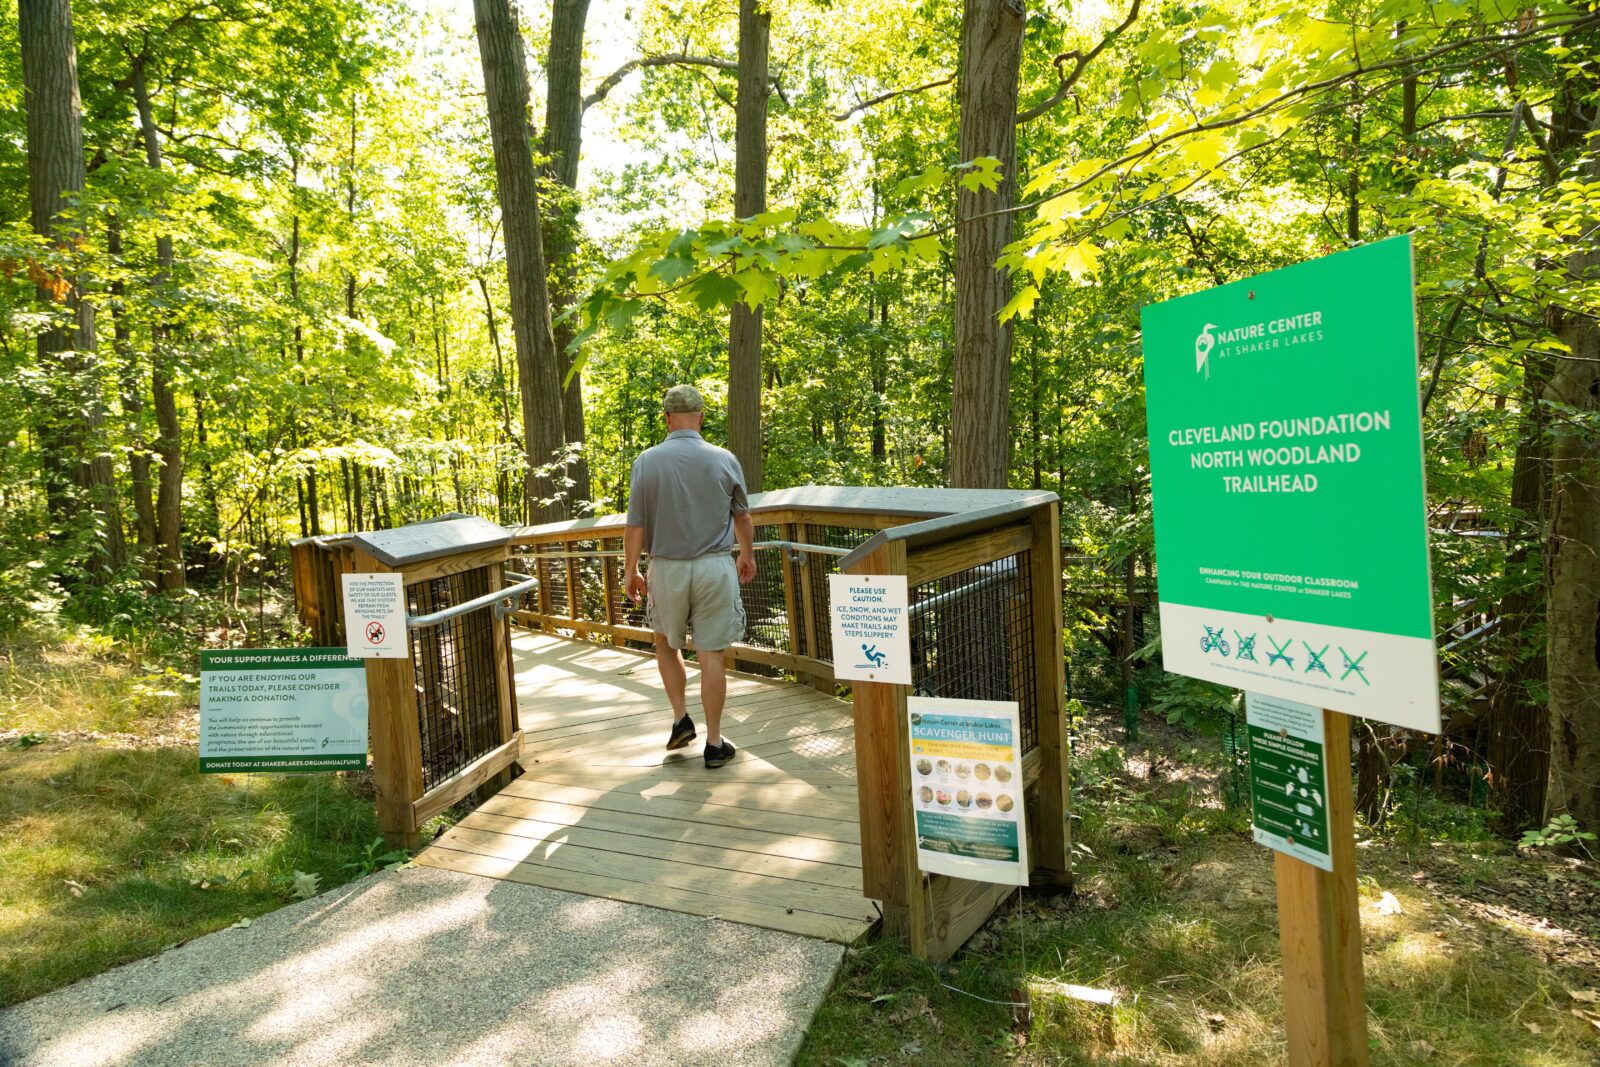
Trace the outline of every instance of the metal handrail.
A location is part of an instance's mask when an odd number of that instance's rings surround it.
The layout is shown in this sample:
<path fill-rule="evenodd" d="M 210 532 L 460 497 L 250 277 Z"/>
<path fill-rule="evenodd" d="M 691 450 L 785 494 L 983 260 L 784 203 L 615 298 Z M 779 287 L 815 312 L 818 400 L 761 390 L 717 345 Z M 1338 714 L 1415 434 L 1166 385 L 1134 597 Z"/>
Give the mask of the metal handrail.
<path fill-rule="evenodd" d="M 530 578 L 516 584 L 480 596 L 466 602 L 423 615 L 407 616 L 407 629 L 413 632 L 430 628 L 486 607 L 495 607 L 497 619 L 517 609 L 513 608 L 500 609 L 501 602 L 515 602 L 536 589 L 539 584 L 537 578 Z"/>
<path fill-rule="evenodd" d="M 849 554 L 853 549 L 780 540 L 755 542 L 752 547 L 756 549 L 767 549 L 780 548 L 799 553 L 813 552 L 828 555 L 843 556 Z M 621 550 L 561 551 L 551 552 L 539 551 L 529 545 L 530 550 L 516 553 L 518 558 L 543 559 L 623 557 L 626 553 Z"/>

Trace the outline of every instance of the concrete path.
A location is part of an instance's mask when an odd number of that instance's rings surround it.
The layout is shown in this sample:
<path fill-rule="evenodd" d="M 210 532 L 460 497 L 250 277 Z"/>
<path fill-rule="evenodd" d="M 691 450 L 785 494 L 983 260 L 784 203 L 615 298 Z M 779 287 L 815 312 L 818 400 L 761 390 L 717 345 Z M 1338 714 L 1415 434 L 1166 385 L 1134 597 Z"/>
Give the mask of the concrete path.
<path fill-rule="evenodd" d="M 0 1012 L 0 1067 L 358 1065 L 536 1065 L 542 1067 L 621 1065 L 789 1065 L 842 957 L 842 946 L 733 923 L 438 870 L 415 868 L 377 875 L 166 952 Z"/>

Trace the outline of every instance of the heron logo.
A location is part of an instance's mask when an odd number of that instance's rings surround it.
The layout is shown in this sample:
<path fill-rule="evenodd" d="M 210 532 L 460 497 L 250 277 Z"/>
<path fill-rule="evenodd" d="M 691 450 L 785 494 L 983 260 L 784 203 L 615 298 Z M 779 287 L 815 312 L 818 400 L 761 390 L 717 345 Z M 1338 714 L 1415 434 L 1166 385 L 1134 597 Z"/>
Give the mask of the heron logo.
<path fill-rule="evenodd" d="M 1205 377 L 1209 380 L 1209 371 L 1208 358 L 1215 344 L 1215 339 L 1210 331 L 1216 328 L 1215 324 L 1208 323 L 1202 329 L 1195 341 L 1196 373 L 1204 372 Z"/>

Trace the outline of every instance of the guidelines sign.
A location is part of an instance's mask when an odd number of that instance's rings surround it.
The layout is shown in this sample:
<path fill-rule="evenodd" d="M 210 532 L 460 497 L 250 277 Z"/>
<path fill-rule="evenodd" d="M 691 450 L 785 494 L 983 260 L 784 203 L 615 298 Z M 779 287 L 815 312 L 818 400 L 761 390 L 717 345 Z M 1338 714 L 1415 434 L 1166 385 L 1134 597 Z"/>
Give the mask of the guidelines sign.
<path fill-rule="evenodd" d="M 1429 732 L 1440 729 L 1426 529 L 1411 244 L 1400 236 L 1143 309 L 1146 394 L 1164 667 L 1173 672 Z"/>
<path fill-rule="evenodd" d="M 1014 702 L 943 699 L 908 696 L 911 773 L 919 868 L 926 872 L 1010 885 L 1026 885 L 1029 880 L 1024 814 L 1018 705 Z"/>
<path fill-rule="evenodd" d="M 256 772 L 302 773 L 339 770 L 363 770 L 367 766 L 368 708 L 364 661 L 347 656 L 342 648 L 216 650 L 201 652 L 200 765 L 201 773 Z"/>

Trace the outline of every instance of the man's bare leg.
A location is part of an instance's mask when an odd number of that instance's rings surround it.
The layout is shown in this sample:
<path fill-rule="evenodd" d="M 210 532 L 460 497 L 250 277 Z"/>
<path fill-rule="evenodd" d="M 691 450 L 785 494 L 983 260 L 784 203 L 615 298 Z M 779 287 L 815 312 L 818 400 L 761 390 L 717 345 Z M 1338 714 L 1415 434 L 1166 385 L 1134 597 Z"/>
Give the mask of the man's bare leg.
<path fill-rule="evenodd" d="M 663 634 L 654 634 L 655 655 L 660 675 L 671 704 L 672 721 L 673 725 L 686 714 L 686 671 L 680 650 L 673 648 Z"/>
<path fill-rule="evenodd" d="M 700 670 L 701 699 L 705 712 L 707 745 L 716 746 L 722 743 L 720 724 L 726 696 L 726 681 L 724 651 L 702 651 L 697 653 Z"/>

